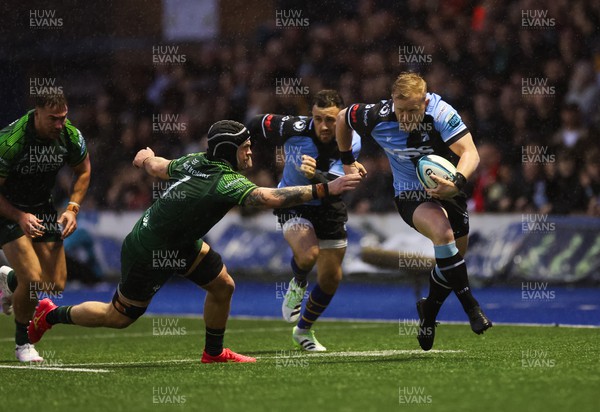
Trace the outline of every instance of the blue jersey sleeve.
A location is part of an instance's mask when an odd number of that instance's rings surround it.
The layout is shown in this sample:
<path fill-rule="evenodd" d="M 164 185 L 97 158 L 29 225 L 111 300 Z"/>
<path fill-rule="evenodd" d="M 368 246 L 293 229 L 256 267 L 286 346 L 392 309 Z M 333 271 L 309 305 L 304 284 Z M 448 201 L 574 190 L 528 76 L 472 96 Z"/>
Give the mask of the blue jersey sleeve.
<path fill-rule="evenodd" d="M 427 112 L 429 111 L 434 120 L 434 128 L 439 132 L 444 143 L 449 146 L 458 140 L 469 132 L 457 111 L 452 106 L 441 99 L 440 96 L 433 94 L 429 94 L 430 98 L 430 103 Z"/>

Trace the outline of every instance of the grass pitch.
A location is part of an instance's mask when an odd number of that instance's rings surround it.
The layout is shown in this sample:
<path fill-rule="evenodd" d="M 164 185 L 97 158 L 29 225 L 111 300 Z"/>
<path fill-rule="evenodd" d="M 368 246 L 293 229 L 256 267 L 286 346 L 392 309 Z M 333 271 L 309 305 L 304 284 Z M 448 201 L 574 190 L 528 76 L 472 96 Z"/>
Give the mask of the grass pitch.
<path fill-rule="evenodd" d="M 257 364 L 200 364 L 203 341 L 203 322 L 197 318 L 145 316 L 126 330 L 92 329 L 61 325 L 54 327 L 36 347 L 47 360 L 40 366 L 21 365 L 14 358 L 13 319 L 3 316 L 0 320 L 0 383 L 2 411 L 220 411 L 292 411 L 296 410 L 327 411 L 588 411 L 597 410 L 600 384 L 600 329 L 583 329 L 556 327 L 495 326 L 483 336 L 475 336 L 466 325 L 442 325 L 438 327 L 434 352 L 421 352 L 415 337 L 416 329 L 409 322 L 391 323 L 361 322 L 319 322 L 315 328 L 318 338 L 330 351 L 324 354 L 308 354 L 294 350 L 291 340 L 291 326 L 278 320 L 230 320 L 225 345 L 240 353 L 259 357 Z"/>

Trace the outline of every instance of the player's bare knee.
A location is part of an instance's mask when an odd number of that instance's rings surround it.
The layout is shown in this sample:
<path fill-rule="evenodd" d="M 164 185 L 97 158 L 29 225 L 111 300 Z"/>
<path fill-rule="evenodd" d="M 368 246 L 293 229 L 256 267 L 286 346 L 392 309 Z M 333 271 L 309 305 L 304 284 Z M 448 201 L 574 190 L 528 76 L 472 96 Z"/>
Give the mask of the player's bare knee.
<path fill-rule="evenodd" d="M 307 270 L 314 266 L 319 256 L 319 246 L 312 246 L 300 255 L 295 257 L 296 262 L 300 268 Z"/>
<path fill-rule="evenodd" d="M 219 285 L 219 295 L 220 295 L 226 298 L 231 298 L 235 290 L 235 283 L 232 277 L 226 272 L 224 272 L 224 275 Z"/>
<path fill-rule="evenodd" d="M 224 267 L 220 275 L 211 282 L 206 289 L 215 299 L 220 300 L 230 300 L 234 292 L 235 288 L 235 283 L 232 277 L 228 273 Z"/>
<path fill-rule="evenodd" d="M 455 241 L 453 232 L 451 228 L 449 228 L 445 230 L 441 230 L 434 233 L 431 240 L 432 240 L 435 245 L 445 245 L 451 243 Z"/>
<path fill-rule="evenodd" d="M 127 316 L 117 312 L 113 311 L 107 320 L 108 326 L 117 329 L 122 329 L 126 328 L 130 325 L 135 322 L 136 319 L 133 319 Z"/>

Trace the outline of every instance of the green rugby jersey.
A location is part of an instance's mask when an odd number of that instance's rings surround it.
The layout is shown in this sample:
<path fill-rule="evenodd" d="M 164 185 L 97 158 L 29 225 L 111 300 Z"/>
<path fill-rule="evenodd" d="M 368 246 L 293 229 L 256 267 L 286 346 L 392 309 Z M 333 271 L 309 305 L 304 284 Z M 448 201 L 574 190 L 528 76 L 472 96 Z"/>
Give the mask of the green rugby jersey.
<path fill-rule="evenodd" d="M 208 160 L 204 153 L 193 153 L 170 162 L 168 168 L 169 182 L 158 198 L 144 213 L 135 225 L 131 235 L 133 240 L 146 251 L 177 247 L 200 239 L 236 205 L 241 204 L 250 192 L 258 187 L 242 175 L 232 170 L 228 164 L 218 161 Z"/>
<path fill-rule="evenodd" d="M 0 191 L 11 203 L 20 206 L 35 206 L 46 202 L 51 196 L 51 192 L 54 186 L 57 173 L 65 163 L 73 167 L 81 163 L 88 153 L 84 139 L 80 131 L 67 120 L 63 129 L 58 139 L 43 139 L 38 136 L 34 127 L 34 111 L 32 110 L 25 115 L 0 131 L 0 178 L 6 178 L 5 182 Z"/>

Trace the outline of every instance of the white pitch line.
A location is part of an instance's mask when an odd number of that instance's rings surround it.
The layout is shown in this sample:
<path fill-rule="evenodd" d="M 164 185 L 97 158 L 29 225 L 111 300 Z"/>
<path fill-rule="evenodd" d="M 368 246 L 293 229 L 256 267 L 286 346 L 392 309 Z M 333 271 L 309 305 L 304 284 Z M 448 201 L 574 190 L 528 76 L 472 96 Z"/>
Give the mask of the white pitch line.
<path fill-rule="evenodd" d="M 432 350 L 428 351 L 418 350 L 383 350 L 379 351 L 358 351 L 336 352 L 313 353 L 303 352 L 298 352 L 298 356 L 305 355 L 308 357 L 382 357 L 398 355 L 415 354 L 444 353 L 464 353 L 464 350 Z M 258 359 L 274 359 L 288 356 L 277 355 L 275 356 L 263 356 L 255 357 Z M 296 357 L 295 351 L 287 351 L 282 352 L 290 353 L 291 357 Z M 291 355 L 292 352 L 295 354 Z"/>
<path fill-rule="evenodd" d="M 370 351 L 356 351 L 317 353 L 311 353 L 292 350 L 282 351 L 293 357 L 358 357 L 381 357 L 398 355 L 417 354 L 442 353 L 465 353 L 465 350 L 431 350 L 426 352 L 421 350 L 392 350 Z M 126 362 L 111 362 L 89 363 L 82 363 L 68 364 L 68 366 L 76 366 L 80 367 L 91 366 L 97 367 L 102 365 L 107 367 L 114 366 L 149 365 L 156 364 L 161 364 L 196 363 L 200 364 L 200 357 L 196 358 L 180 359 L 172 359 Z M 279 355 L 273 356 L 256 356 L 256 359 L 276 359 L 284 356 Z M 276 353 L 279 351 L 273 351 Z"/>
<path fill-rule="evenodd" d="M 176 336 L 183 336 L 181 335 L 153 335 L 151 330 L 147 332 L 133 332 L 111 333 L 105 333 L 96 335 L 84 334 L 74 336 L 54 335 L 52 333 L 44 336 L 44 341 L 51 340 L 91 339 L 109 339 L 153 337 Z M 228 329 L 226 335 L 244 333 L 284 332 L 286 331 L 291 332 L 293 325 L 287 327 L 265 328 L 253 328 L 247 329 L 243 328 L 237 329 L 236 328 Z M 379 327 L 380 325 L 374 324 L 354 325 L 350 324 L 348 325 L 333 325 L 327 326 L 327 329 L 366 329 Z M 186 329 L 186 335 L 204 335 L 205 331 L 201 330 L 190 331 Z M 0 338 L 0 342 L 10 342 L 14 341 L 14 337 L 9 337 L 5 338 Z M 80 330 L 84 330 L 82 327 Z"/>
<path fill-rule="evenodd" d="M 112 371 L 104 369 L 92 369 L 82 368 L 60 367 L 56 367 L 34 366 L 26 366 L 4 365 L 0 365 L 0 368 L 9 369 L 16 369 L 39 370 L 44 370 L 61 371 L 76 372 L 99 373 L 108 373 Z"/>

